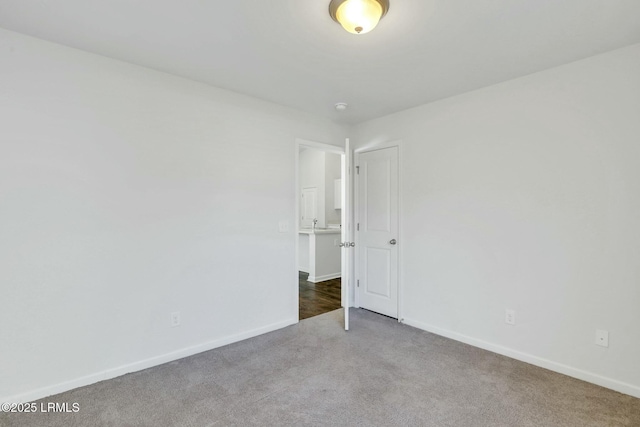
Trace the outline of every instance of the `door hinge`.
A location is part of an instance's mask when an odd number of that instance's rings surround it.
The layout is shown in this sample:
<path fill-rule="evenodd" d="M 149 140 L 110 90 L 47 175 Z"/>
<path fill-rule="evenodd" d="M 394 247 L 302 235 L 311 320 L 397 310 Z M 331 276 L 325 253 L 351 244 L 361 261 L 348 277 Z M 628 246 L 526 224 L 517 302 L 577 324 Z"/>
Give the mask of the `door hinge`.
<path fill-rule="evenodd" d="M 359 176 L 359 168 L 361 167 L 357 166 L 356 167 L 356 172 Z"/>
<path fill-rule="evenodd" d="M 360 227 L 359 228 L 360 224 L 358 222 L 357 225 L 357 231 L 359 231 Z"/>
<path fill-rule="evenodd" d="M 357 280 L 357 287 L 360 287 L 360 282 L 361 281 Z"/>

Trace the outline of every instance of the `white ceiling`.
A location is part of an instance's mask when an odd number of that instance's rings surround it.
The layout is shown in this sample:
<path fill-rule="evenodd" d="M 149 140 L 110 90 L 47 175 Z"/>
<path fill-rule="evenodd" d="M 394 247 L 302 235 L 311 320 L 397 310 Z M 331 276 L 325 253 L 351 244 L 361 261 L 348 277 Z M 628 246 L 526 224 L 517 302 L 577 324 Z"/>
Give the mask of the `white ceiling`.
<path fill-rule="evenodd" d="M 640 0 L 391 0 L 389 13 L 372 33 L 358 36 L 347 33 L 329 17 L 327 0 L 0 0 L 0 27 L 203 82 L 331 118 L 342 123 L 355 123 L 535 72 L 613 49 L 640 42 Z M 348 102 L 348 112 L 338 113 L 332 108 L 336 102 Z"/>

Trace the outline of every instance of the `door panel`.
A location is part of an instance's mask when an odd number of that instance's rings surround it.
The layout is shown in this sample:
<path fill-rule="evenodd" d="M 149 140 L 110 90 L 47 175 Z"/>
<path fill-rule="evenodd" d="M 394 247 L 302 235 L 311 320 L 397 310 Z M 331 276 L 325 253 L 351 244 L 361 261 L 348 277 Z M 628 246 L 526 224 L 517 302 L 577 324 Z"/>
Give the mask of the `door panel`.
<path fill-rule="evenodd" d="M 364 224 L 369 231 L 391 232 L 390 209 L 390 178 L 391 168 L 389 159 L 374 159 L 365 160 L 362 171 L 366 185 L 364 211 L 365 217 Z"/>
<path fill-rule="evenodd" d="M 395 318 L 398 316 L 398 247 L 396 243 L 398 236 L 398 147 L 391 147 L 372 151 L 358 153 L 356 160 L 359 172 L 357 176 L 357 235 L 356 274 L 359 281 L 358 294 L 358 306 Z"/>
<path fill-rule="evenodd" d="M 317 188 L 313 187 L 304 188 L 302 192 L 301 203 L 302 203 L 301 210 L 301 222 L 300 224 L 302 228 L 312 228 L 313 220 L 317 218 L 318 213 L 317 204 L 317 197 L 318 193 Z"/>
<path fill-rule="evenodd" d="M 391 297 L 390 268 L 390 250 L 367 247 L 366 252 L 364 274 L 366 278 L 364 292 L 387 298 Z"/>

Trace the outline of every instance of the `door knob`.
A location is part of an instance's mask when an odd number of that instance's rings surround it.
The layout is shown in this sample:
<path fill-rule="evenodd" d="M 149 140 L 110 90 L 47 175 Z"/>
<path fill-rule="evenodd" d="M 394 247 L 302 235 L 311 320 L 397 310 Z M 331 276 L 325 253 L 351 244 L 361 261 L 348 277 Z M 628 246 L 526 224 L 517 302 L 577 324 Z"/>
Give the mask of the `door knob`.
<path fill-rule="evenodd" d="M 392 245 L 396 245 L 397 242 L 396 239 L 391 239 L 389 243 Z"/>
<path fill-rule="evenodd" d="M 346 245 L 344 243 L 340 243 L 339 246 L 339 247 L 343 247 Z"/>

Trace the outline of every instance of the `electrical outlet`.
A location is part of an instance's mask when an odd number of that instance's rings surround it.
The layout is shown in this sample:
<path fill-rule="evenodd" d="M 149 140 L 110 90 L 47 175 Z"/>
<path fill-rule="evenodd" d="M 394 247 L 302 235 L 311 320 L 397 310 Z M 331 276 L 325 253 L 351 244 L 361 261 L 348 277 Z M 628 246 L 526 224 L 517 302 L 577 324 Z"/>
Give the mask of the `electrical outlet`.
<path fill-rule="evenodd" d="M 510 325 L 515 325 L 516 323 L 516 314 L 514 310 L 510 309 L 506 309 L 505 312 L 505 323 L 506 323 Z"/>
<path fill-rule="evenodd" d="M 278 222 L 278 228 L 280 233 L 285 233 L 289 232 L 290 226 L 289 228 L 289 223 L 287 220 L 283 220 Z"/>
<path fill-rule="evenodd" d="M 608 331 L 604 330 L 596 330 L 596 335 L 595 344 L 604 347 L 608 347 L 609 345 L 609 335 Z"/>
<path fill-rule="evenodd" d="M 180 312 L 172 312 L 171 315 L 171 327 L 175 327 L 180 326 L 181 322 Z"/>

